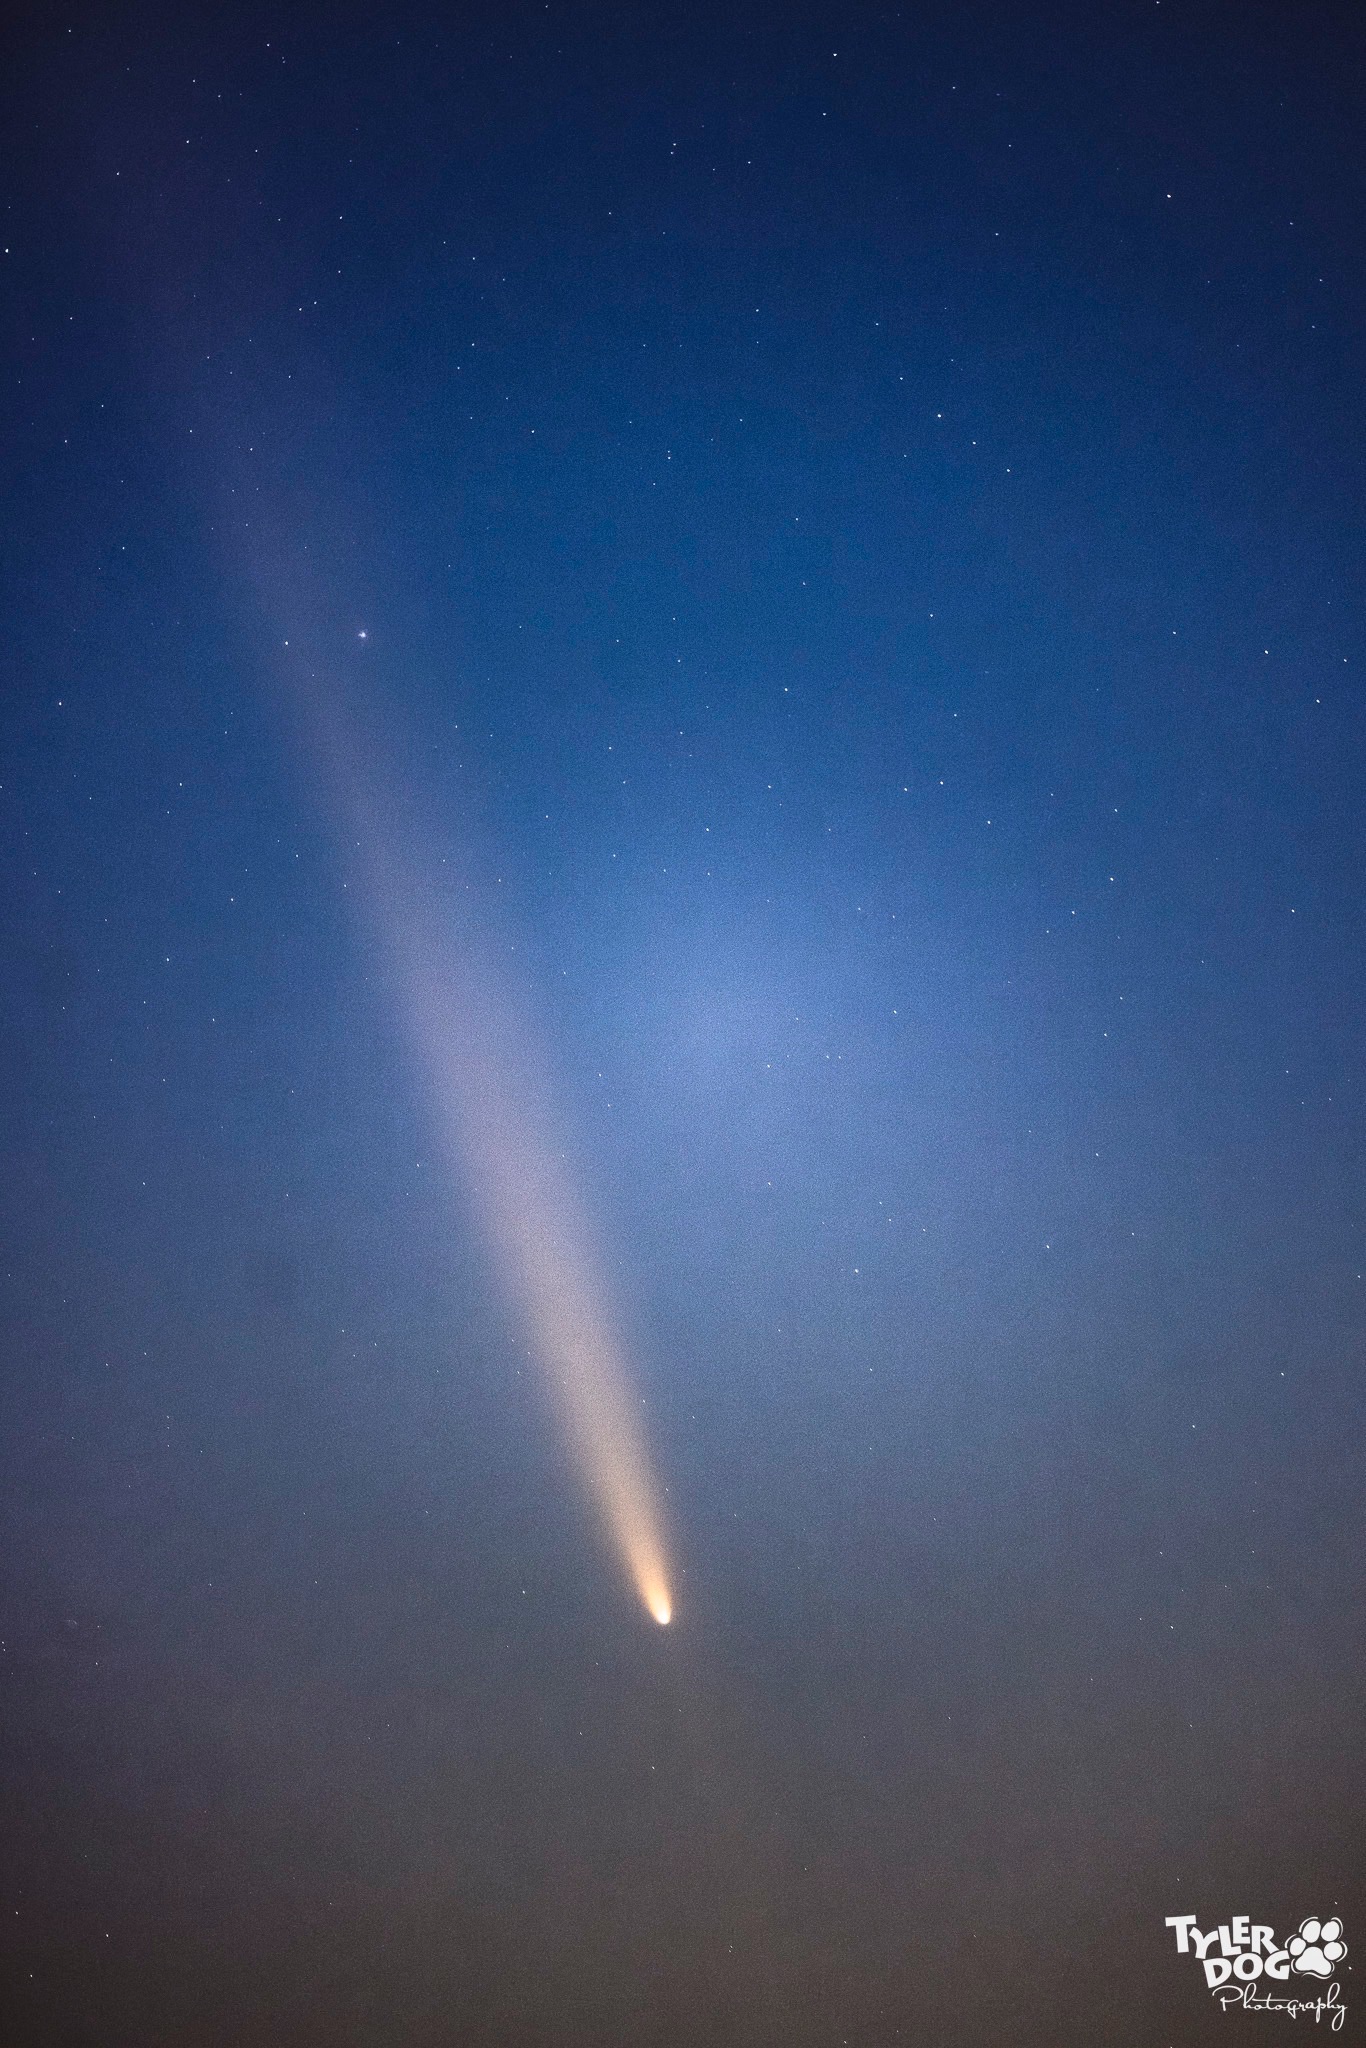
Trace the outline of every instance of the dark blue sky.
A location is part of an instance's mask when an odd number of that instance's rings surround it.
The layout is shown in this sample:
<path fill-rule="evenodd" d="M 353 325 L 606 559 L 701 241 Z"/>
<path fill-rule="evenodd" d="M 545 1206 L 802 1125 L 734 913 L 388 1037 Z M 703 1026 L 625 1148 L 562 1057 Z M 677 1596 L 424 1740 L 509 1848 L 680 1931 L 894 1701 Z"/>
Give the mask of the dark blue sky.
<path fill-rule="evenodd" d="M 1363 33 L 1346 8 L 1187 5 L 763 8 L 49 10 L 11 41 L 4 96 L 5 603 L 0 1157 L 5 1811 L 0 1990 L 19 2044 L 556 2045 L 1194 2042 L 1289 2021 L 1221 2013 L 1161 1922 L 1352 1912 L 1359 1797 L 1363 1216 Z M 398 842 L 529 1020 L 617 1301 L 669 1510 L 677 1621 L 654 1631 L 624 1585 L 433 1124 L 356 849 L 301 728 L 291 662 L 349 723 Z"/>

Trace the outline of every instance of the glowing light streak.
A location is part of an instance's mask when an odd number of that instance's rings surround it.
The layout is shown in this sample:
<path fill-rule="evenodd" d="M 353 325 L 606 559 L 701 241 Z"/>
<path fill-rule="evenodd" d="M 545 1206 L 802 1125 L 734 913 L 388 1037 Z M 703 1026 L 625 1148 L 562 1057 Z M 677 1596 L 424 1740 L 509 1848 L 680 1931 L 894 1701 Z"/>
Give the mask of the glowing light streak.
<path fill-rule="evenodd" d="M 592 1240 L 562 1152 L 549 1141 L 552 1122 L 524 1031 L 448 891 L 445 902 L 420 879 L 392 823 L 400 807 L 381 801 L 376 778 L 362 768 L 337 712 L 310 689 L 312 731 L 351 843 L 363 862 L 365 908 L 375 938 L 387 956 L 448 1167 L 464 1184 L 501 1280 L 544 1372 L 575 1464 L 646 1609 L 660 1626 L 674 1615 L 656 1482 L 650 1467 L 639 1409 Z"/>

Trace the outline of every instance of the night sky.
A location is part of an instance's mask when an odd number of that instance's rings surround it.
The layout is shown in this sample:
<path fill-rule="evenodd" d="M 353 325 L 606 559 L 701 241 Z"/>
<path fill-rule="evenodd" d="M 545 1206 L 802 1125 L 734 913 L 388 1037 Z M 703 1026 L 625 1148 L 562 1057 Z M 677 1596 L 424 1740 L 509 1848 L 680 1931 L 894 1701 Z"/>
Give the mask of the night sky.
<path fill-rule="evenodd" d="M 3 693 L 0 699 L 0 1503 L 0 2039 L 19 2048 L 1046 2048 L 1324 2040 L 1316 2022 L 1221 2009 L 1162 1922 L 1330 1913 L 1366 1955 L 1360 1681 L 1366 1238 L 1365 19 L 1347 7 L 1124 0 L 1108 5 L 257 6 L 212 9 L 38 8 L 9 30 L 3 70 Z M 573 1242 L 611 1332 L 667 1559 L 672 1621 L 647 1613 L 517 1286 Z M 559 1196 L 491 1224 L 498 1173 L 529 1189 L 514 1116 L 553 1162 Z"/>

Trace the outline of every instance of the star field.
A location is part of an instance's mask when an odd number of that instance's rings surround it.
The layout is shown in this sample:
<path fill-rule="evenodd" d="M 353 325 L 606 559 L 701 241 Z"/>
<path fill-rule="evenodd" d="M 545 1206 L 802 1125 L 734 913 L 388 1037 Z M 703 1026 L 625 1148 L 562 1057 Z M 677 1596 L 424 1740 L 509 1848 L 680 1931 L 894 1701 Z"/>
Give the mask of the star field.
<path fill-rule="evenodd" d="M 1360 1940 L 1357 1672 L 1365 1285 L 1361 23 L 1344 9 L 1188 5 L 586 9 L 521 2 L 496 8 L 76 9 L 13 29 L 5 82 L 0 396 L 8 461 L 0 813 L 6 973 L 0 986 L 0 1354 L 5 1360 L 0 2006 L 10 2042 L 540 2048 L 1225 2042 L 1229 2027 L 1163 1920 L 1341 1921 Z M 616 1529 L 572 1410 L 544 1353 L 570 1274 L 616 1346 L 600 1434 L 635 1447 Z M 670 1598 L 634 1592 L 621 1537 L 649 1487 Z"/>

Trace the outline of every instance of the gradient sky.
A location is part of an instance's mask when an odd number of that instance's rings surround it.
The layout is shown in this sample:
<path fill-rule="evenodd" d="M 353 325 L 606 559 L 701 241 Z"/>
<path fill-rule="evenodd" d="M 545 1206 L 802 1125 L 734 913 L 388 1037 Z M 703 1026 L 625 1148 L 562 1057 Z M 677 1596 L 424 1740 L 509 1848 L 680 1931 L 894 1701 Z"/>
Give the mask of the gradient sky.
<path fill-rule="evenodd" d="M 838 2048 L 1281 2043 L 1291 2021 L 1219 2011 L 1161 1923 L 1341 1913 L 1365 1954 L 1360 1728 L 1366 987 L 1363 641 L 1364 28 L 1327 5 L 542 6 L 259 8 L 33 10 L 3 63 L 4 675 L 0 715 L 0 1353 L 4 1358 L 0 2002 L 21 2048 Z M 366 851 L 331 781 L 308 701 L 340 723 L 434 930 L 480 957 L 516 1006 L 546 1126 L 587 1218 L 664 1499 L 676 1619 L 656 1630 L 626 1583 L 438 1128 Z"/>

